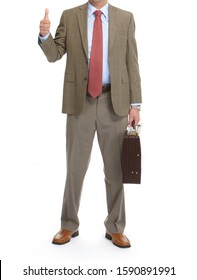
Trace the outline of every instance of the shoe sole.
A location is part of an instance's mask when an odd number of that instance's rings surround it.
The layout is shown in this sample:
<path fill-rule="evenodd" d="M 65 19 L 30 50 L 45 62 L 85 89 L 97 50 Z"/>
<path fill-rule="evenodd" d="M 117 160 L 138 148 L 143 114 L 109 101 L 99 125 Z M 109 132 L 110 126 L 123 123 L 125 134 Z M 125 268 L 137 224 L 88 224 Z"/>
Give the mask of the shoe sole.
<path fill-rule="evenodd" d="M 57 243 L 53 241 L 52 240 L 52 244 L 59 245 L 63 245 L 69 242 L 70 242 L 71 239 L 63 243 Z M 71 238 L 77 237 L 79 235 L 79 231 L 74 232 L 71 236 Z"/>
<path fill-rule="evenodd" d="M 116 243 L 112 241 L 112 238 L 109 234 L 106 233 L 105 237 L 106 239 L 111 240 L 114 245 L 120 248 L 129 248 L 132 246 L 130 245 L 123 246 L 116 244 Z"/>

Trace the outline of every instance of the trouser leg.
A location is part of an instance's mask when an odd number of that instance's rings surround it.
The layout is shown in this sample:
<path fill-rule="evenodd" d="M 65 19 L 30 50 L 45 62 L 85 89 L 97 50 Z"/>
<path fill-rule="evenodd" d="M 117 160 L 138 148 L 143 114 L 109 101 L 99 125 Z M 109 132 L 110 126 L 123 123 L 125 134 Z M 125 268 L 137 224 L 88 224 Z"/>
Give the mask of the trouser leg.
<path fill-rule="evenodd" d="M 110 94 L 107 93 L 100 96 L 98 101 L 97 118 L 97 126 L 98 138 L 99 144 L 103 159 L 105 176 L 106 190 L 107 201 L 108 215 L 105 221 L 105 225 L 107 230 L 111 233 L 123 233 L 125 226 L 125 211 L 124 190 L 122 180 L 121 159 L 121 155 L 123 136 L 127 126 L 128 118 L 126 117 L 120 117 L 115 114 L 112 107 Z"/>
<path fill-rule="evenodd" d="M 61 220 L 61 228 L 71 230 L 77 229 L 79 225 L 78 212 L 79 207 L 82 188 L 83 181 L 88 167 L 92 146 L 93 141 L 95 133 L 95 112 L 96 104 L 94 99 L 87 98 L 83 112 L 79 115 L 67 115 L 67 135 L 66 139 L 67 145 L 67 175 L 65 188 L 63 200 Z"/>

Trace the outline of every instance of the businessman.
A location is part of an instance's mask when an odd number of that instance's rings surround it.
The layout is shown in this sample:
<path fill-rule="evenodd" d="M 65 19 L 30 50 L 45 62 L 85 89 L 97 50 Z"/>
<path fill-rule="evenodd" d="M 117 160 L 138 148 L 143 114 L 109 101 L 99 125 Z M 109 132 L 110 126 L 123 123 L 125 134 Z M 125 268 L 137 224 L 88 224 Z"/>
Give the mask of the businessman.
<path fill-rule="evenodd" d="M 87 170 L 95 132 L 97 134 L 104 165 L 107 205 L 108 212 L 104 223 L 106 228 L 105 237 L 115 245 L 121 248 L 127 248 L 131 246 L 129 239 L 124 235 L 125 219 L 124 187 L 122 183 L 121 162 L 121 151 L 123 136 L 127 126 L 134 122 L 136 126 L 140 119 L 141 90 L 137 51 L 135 36 L 135 25 L 132 13 L 116 8 L 109 4 L 107 0 L 89 0 L 89 2 L 63 12 L 54 39 L 50 32 L 49 10 L 45 9 L 45 17 L 40 23 L 39 44 L 50 63 L 60 59 L 67 52 L 67 58 L 64 81 L 62 112 L 67 114 L 67 135 L 66 139 L 67 155 L 67 175 L 62 208 L 60 231 L 54 237 L 51 243 L 60 245 L 68 242 L 79 234 L 79 223 L 78 212 L 80 204 L 80 199 L 84 177 Z"/>

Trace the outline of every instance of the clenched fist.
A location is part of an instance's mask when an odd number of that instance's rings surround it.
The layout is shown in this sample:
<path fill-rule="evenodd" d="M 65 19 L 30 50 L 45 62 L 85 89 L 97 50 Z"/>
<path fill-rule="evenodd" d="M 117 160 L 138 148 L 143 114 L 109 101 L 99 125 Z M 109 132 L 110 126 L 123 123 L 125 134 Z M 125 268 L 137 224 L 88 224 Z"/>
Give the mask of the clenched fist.
<path fill-rule="evenodd" d="M 49 19 L 49 10 L 47 9 L 45 9 L 45 14 L 44 19 L 40 21 L 40 36 L 44 36 L 47 35 L 50 31 L 50 23 L 51 23 Z"/>

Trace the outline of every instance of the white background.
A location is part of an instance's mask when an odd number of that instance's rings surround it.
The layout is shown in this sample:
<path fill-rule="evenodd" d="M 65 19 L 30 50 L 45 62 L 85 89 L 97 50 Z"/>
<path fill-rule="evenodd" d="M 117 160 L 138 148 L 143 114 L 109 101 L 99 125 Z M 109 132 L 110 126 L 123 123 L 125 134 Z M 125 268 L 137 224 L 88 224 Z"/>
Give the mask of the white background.
<path fill-rule="evenodd" d="M 48 6 L 52 23 L 51 32 L 54 34 L 63 10 L 84 3 L 80 0 L 64 1 L 41 0 L 37 1 L 6 1 L 2 4 L 0 12 L 0 34 L 1 38 L 0 65 L 1 74 L 0 91 L 0 256 L 3 268 L 3 279 L 23 279 L 22 269 L 30 265 L 36 268 L 42 266 L 57 267 L 82 264 L 96 267 L 137 266 L 175 266 L 177 276 L 166 277 L 158 276 L 158 279 L 196 279 L 195 269 L 197 244 L 196 211 L 196 193 L 197 181 L 196 177 L 197 143 L 196 123 L 197 63 L 196 17 L 195 0 L 110 0 L 112 5 L 134 12 L 143 92 L 143 103 L 141 115 L 143 125 L 141 136 L 143 159 L 142 185 L 125 185 L 127 221 L 125 233 L 130 239 L 132 244 L 131 249 L 123 250 L 116 247 L 104 237 L 105 230 L 103 222 L 107 214 L 106 205 L 103 166 L 96 138 L 95 140 L 89 169 L 85 180 L 80 210 L 80 235 L 65 246 L 55 246 L 51 244 L 52 237 L 59 231 L 62 199 L 66 174 L 65 149 L 65 132 L 66 116 L 61 114 L 62 90 L 63 78 L 66 56 L 60 61 L 54 64 L 48 63 L 37 43 L 39 24 L 44 15 L 44 9 Z M 155 279 L 155 276 L 144 276 L 144 279 Z M 117 279 L 113 276 L 105 279 Z M 130 279 L 127 275 L 121 279 Z"/>

